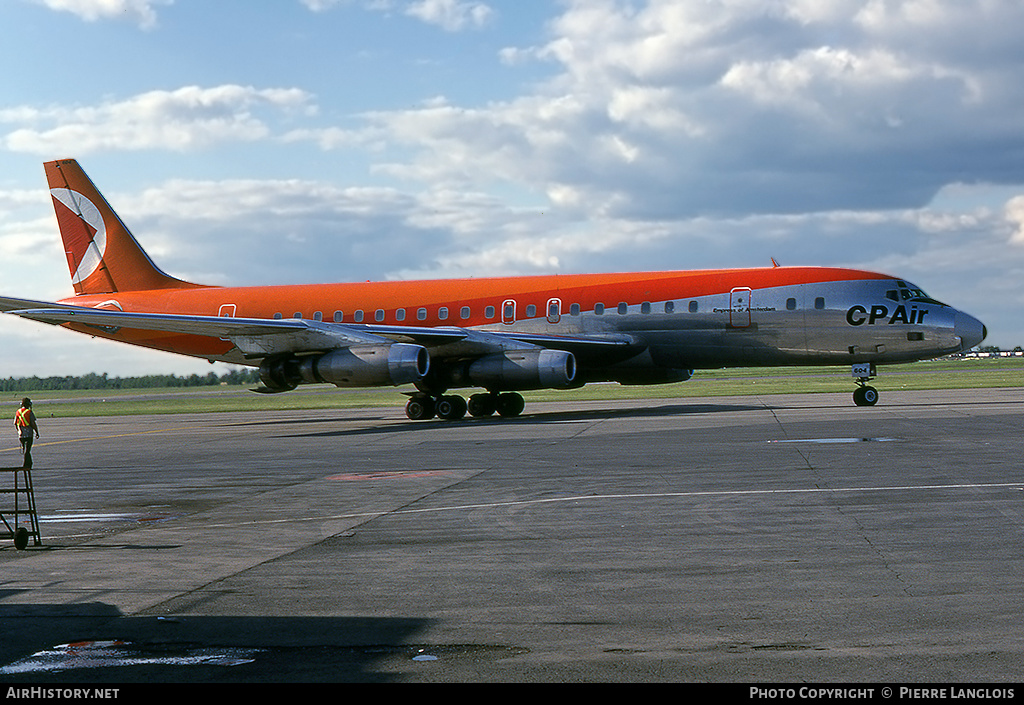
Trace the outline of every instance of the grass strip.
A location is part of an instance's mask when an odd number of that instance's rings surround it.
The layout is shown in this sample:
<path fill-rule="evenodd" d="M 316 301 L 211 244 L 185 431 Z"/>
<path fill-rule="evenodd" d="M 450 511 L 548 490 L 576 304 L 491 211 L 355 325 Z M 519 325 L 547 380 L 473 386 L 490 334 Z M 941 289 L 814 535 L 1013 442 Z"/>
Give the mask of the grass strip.
<path fill-rule="evenodd" d="M 107 390 L 43 391 L 31 394 L 39 418 L 155 414 L 171 414 L 376 407 L 403 407 L 406 397 L 401 393 L 413 391 L 413 387 L 361 389 L 338 389 L 330 385 L 308 385 L 287 393 L 267 395 L 253 393 L 244 386 L 223 386 L 208 387 Z M 544 390 L 524 393 L 528 402 L 649 399 L 805 393 L 852 393 L 855 386 L 848 367 L 793 367 L 700 370 L 687 382 L 663 385 L 629 386 L 614 384 L 593 384 L 574 390 Z M 1024 357 L 921 362 L 883 367 L 873 385 L 884 395 L 888 391 L 1024 387 Z M 24 395 L 11 393 L 9 402 L 13 410 Z"/>

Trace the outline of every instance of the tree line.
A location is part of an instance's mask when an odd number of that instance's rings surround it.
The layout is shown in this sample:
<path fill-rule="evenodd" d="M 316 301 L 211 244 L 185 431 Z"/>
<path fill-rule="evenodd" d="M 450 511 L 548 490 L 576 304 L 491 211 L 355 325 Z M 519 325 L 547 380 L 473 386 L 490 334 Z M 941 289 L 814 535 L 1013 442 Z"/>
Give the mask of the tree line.
<path fill-rule="evenodd" d="M 978 351 L 984 353 L 999 353 L 1003 350 L 998 346 L 990 345 L 992 346 L 982 346 L 978 348 Z M 1024 353 L 1024 348 L 1018 345 L 1013 348 L 1011 352 L 1017 354 Z"/>
<path fill-rule="evenodd" d="M 126 389 L 178 387 L 192 387 L 230 385 L 243 385 L 259 383 L 259 370 L 249 368 L 241 368 L 219 375 L 213 372 L 203 375 L 193 374 L 186 376 L 170 375 L 147 375 L 136 377 L 109 377 L 107 373 L 99 374 L 91 373 L 79 376 L 68 376 L 9 378 L 0 381 L 3 392 L 24 392 L 31 391 Z"/>

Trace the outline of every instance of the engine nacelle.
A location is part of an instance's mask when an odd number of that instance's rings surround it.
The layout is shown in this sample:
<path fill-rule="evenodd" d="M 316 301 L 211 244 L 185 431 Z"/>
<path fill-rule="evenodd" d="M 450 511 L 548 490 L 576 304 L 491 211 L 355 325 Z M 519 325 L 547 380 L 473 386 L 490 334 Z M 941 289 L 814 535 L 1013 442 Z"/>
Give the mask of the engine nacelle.
<path fill-rule="evenodd" d="M 422 346 L 400 343 L 384 345 L 362 345 L 338 349 L 325 354 L 300 357 L 291 355 L 264 360 L 260 368 L 260 379 L 270 391 L 288 391 L 303 383 L 329 383 L 339 387 L 349 387 L 396 386 L 421 380 L 429 370 L 429 353 Z"/>
<path fill-rule="evenodd" d="M 470 363 L 467 370 L 468 377 L 472 384 L 494 391 L 557 388 L 566 388 L 573 385 L 576 375 L 576 364 L 574 356 L 570 353 L 563 351 L 542 349 L 544 350 L 514 350 L 499 354 L 488 355 Z"/>

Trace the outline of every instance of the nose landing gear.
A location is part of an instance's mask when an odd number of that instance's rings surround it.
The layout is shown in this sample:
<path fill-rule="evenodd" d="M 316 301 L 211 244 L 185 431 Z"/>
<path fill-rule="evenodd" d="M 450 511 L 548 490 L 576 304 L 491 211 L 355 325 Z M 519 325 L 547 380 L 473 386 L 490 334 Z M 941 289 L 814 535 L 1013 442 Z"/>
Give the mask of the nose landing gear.
<path fill-rule="evenodd" d="M 853 396 L 854 401 L 857 406 L 872 406 L 877 403 L 879 396 L 877 391 L 874 387 L 864 384 L 854 391 Z"/>
<path fill-rule="evenodd" d="M 875 365 L 872 363 L 864 363 L 852 365 L 852 375 L 855 379 L 858 387 L 853 394 L 854 403 L 858 406 L 874 406 L 877 402 L 879 398 L 878 392 L 874 387 L 867 385 L 876 375 Z"/>

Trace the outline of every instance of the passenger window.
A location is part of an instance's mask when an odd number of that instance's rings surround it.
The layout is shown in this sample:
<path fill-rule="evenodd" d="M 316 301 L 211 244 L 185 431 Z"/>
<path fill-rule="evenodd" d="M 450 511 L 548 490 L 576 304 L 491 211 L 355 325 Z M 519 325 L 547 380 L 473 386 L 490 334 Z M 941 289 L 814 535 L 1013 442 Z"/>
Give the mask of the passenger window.
<path fill-rule="evenodd" d="M 536 315 L 536 305 L 531 304 L 526 307 L 526 318 L 534 318 Z"/>
<path fill-rule="evenodd" d="M 460 313 L 460 317 L 464 320 L 470 318 L 471 312 L 470 307 L 466 306 L 461 308 Z"/>
<path fill-rule="evenodd" d="M 385 312 L 381 309 L 377 309 L 374 314 L 375 322 L 383 322 L 385 317 Z"/>
<path fill-rule="evenodd" d="M 666 314 L 670 314 L 674 313 L 674 301 L 666 301 L 664 305 L 664 311 Z"/>
<path fill-rule="evenodd" d="M 438 310 L 438 320 L 447 320 L 449 312 L 447 307 L 440 307 Z"/>
<path fill-rule="evenodd" d="M 315 311 L 313 317 L 315 322 L 316 321 L 322 321 L 323 316 L 321 311 Z"/>
<path fill-rule="evenodd" d="M 488 319 L 493 319 L 495 316 L 495 306 L 486 306 L 485 309 L 485 317 Z"/>
<path fill-rule="evenodd" d="M 278 312 L 273 315 L 274 320 L 281 320 L 283 317 L 282 313 Z"/>
<path fill-rule="evenodd" d="M 814 305 L 816 309 L 821 310 L 825 309 L 825 299 L 822 297 L 816 297 Z"/>
<path fill-rule="evenodd" d="M 572 303 L 570 307 L 570 316 L 579 316 L 581 309 L 580 304 L 576 303 Z"/>
<path fill-rule="evenodd" d="M 427 316 L 427 312 L 425 308 L 419 308 L 417 311 L 417 319 L 421 321 L 426 320 Z"/>
<path fill-rule="evenodd" d="M 406 315 L 406 311 L 403 307 L 395 310 L 395 319 L 400 322 L 405 320 Z"/>
<path fill-rule="evenodd" d="M 791 311 L 796 310 L 797 303 L 795 298 L 788 298 L 786 302 L 786 308 Z"/>
<path fill-rule="evenodd" d="M 339 323 L 343 321 L 344 314 L 342 310 L 338 310 L 334 312 L 333 317 L 334 322 L 338 322 Z"/>
<path fill-rule="evenodd" d="M 641 314 L 651 314 L 651 302 L 643 302 L 641 305 Z"/>
<path fill-rule="evenodd" d="M 605 310 L 604 304 L 600 303 L 596 303 L 594 307 L 594 311 L 595 315 L 603 315 Z"/>
<path fill-rule="evenodd" d="M 688 307 L 689 313 L 697 313 L 699 306 L 697 301 L 690 301 Z"/>
<path fill-rule="evenodd" d="M 302 319 L 302 313 L 300 312 L 296 312 L 293 314 L 293 318 L 298 319 Z"/>
<path fill-rule="evenodd" d="M 625 302 L 620 302 L 617 307 L 618 314 L 623 315 L 627 314 L 628 308 L 628 304 Z"/>
<path fill-rule="evenodd" d="M 354 318 L 355 322 L 360 323 L 364 320 L 364 313 L 361 309 L 354 312 Z"/>

